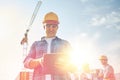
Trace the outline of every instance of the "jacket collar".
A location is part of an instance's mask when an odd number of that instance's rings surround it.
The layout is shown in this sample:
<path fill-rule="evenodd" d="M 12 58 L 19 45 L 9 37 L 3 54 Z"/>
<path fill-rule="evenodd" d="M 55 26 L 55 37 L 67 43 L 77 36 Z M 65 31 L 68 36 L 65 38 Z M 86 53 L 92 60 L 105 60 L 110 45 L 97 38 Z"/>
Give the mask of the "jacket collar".
<path fill-rule="evenodd" d="M 41 39 L 41 41 L 44 41 L 45 40 L 45 36 L 44 35 Z M 55 38 L 52 40 L 57 40 L 58 38 L 56 35 Z"/>

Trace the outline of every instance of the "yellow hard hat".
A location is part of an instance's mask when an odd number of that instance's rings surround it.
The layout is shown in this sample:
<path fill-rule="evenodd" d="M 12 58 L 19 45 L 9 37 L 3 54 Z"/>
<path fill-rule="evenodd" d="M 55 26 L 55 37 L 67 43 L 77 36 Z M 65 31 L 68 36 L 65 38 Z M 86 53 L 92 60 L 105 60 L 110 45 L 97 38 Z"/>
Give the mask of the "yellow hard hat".
<path fill-rule="evenodd" d="M 59 22 L 57 14 L 54 13 L 54 12 L 50 12 L 46 14 L 44 18 L 43 23 L 54 24 L 59 24 Z"/>
<path fill-rule="evenodd" d="M 103 55 L 102 54 L 99 58 L 99 60 L 107 60 L 107 56 Z"/>

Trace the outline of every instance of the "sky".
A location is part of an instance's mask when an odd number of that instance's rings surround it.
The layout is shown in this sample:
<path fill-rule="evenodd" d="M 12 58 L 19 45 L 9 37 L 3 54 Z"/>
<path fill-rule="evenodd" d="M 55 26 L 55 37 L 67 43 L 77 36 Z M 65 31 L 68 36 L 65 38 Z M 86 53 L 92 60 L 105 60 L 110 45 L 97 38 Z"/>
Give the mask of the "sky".
<path fill-rule="evenodd" d="M 37 15 L 32 25 L 28 26 L 32 15 L 38 0 L 0 0 L 0 49 L 1 47 L 0 54 L 0 80 L 14 80 L 19 73 L 22 69 L 23 65 L 22 63 L 24 55 L 23 57 L 24 50 L 23 52 L 23 47 L 20 43 L 26 31 L 26 29 L 30 27 L 30 30 L 28 34 L 28 45 L 27 52 L 29 51 L 30 47 L 34 41 L 39 40 L 45 34 L 42 25 L 42 21 L 45 14 L 52 11 L 58 14 L 60 23 L 59 25 L 59 29 L 57 35 L 61 38 L 66 40 L 69 41 L 74 51 L 73 54 L 74 54 L 73 58 L 79 68 L 82 63 L 89 63 L 92 69 L 93 68 L 98 68 L 101 66 L 99 61 L 98 58 L 101 54 L 107 55 L 109 64 L 110 64 L 114 67 L 115 73 L 120 73 L 120 59 L 119 61 L 120 55 L 120 4 L 120 0 L 43 0 Z"/>

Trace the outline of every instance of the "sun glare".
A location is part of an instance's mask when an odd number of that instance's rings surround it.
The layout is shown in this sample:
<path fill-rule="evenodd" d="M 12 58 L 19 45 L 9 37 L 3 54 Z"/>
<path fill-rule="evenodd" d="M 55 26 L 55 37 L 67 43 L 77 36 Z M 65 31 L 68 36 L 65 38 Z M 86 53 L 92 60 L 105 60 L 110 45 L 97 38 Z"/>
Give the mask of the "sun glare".
<path fill-rule="evenodd" d="M 73 48 L 73 52 L 71 53 L 72 55 L 71 54 L 72 62 L 72 63 L 76 65 L 77 66 L 79 70 L 81 70 L 83 65 L 85 64 L 89 64 L 91 68 L 91 65 L 95 64 L 94 63 L 94 59 L 95 61 L 94 57 L 97 55 L 95 55 L 96 51 L 96 45 L 95 47 L 94 43 L 88 41 L 90 40 L 84 40 L 82 41 L 74 41 L 74 45 L 72 46 Z"/>
<path fill-rule="evenodd" d="M 73 51 L 72 56 L 72 63 L 76 65 L 79 70 L 81 69 L 82 65 L 86 63 L 90 63 L 91 60 L 90 55 L 83 53 L 80 52 L 80 49 Z"/>

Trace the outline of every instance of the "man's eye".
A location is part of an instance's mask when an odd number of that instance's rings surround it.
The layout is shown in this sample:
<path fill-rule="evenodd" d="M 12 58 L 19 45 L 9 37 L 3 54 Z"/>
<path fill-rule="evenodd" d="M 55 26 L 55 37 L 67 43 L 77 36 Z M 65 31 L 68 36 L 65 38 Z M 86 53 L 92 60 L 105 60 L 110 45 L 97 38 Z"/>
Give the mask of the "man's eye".
<path fill-rule="evenodd" d="M 57 26 L 54 25 L 51 27 L 55 28 Z"/>
<path fill-rule="evenodd" d="M 47 24 L 46 27 L 53 27 L 54 28 L 58 26 L 54 24 L 53 24 Z"/>

